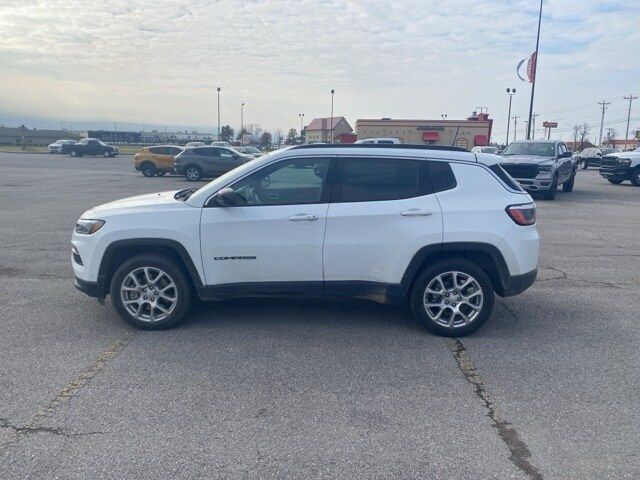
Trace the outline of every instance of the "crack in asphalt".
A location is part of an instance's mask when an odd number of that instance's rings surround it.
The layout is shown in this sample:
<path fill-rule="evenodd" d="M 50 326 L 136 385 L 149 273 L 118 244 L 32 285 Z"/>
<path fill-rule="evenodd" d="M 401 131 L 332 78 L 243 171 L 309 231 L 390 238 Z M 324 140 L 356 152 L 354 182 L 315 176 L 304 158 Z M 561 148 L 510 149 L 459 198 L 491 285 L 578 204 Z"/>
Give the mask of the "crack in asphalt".
<path fill-rule="evenodd" d="M 133 337 L 133 333 L 130 332 L 120 339 L 113 342 L 89 365 L 65 387 L 52 398 L 50 402 L 43 406 L 22 426 L 13 426 L 7 418 L 0 418 L 0 428 L 9 428 L 16 434 L 11 438 L 0 443 L 0 455 L 6 451 L 10 444 L 17 442 L 20 436 L 32 433 L 49 433 L 55 435 L 61 435 L 69 438 L 81 436 L 111 433 L 98 431 L 91 432 L 71 433 L 61 428 L 46 427 L 42 424 L 55 413 L 59 406 L 70 399 L 94 377 L 105 365 L 108 361 L 114 358 L 123 350 Z"/>
<path fill-rule="evenodd" d="M 580 286 L 585 286 L 585 285 L 611 288 L 616 289 L 624 289 L 624 286 L 630 285 L 625 283 L 621 284 L 616 284 L 611 282 L 595 280 L 583 279 L 571 277 L 564 271 L 558 268 L 540 265 L 540 268 L 543 268 L 559 274 L 559 276 L 548 278 L 536 279 L 536 283 L 547 283 L 562 280 L 566 280 L 569 282 L 574 282 Z"/>
<path fill-rule="evenodd" d="M 530 478 L 536 480 L 542 480 L 543 476 L 531 462 L 532 455 L 527 445 L 520 437 L 515 427 L 501 416 L 489 395 L 481 377 L 480 377 L 476 367 L 467 354 L 466 349 L 460 340 L 452 338 L 449 342 L 449 346 L 459 367 L 465 378 L 470 384 L 474 386 L 474 391 L 476 395 L 481 401 L 486 410 L 493 427 L 497 430 L 498 434 L 510 452 L 509 460 Z"/>

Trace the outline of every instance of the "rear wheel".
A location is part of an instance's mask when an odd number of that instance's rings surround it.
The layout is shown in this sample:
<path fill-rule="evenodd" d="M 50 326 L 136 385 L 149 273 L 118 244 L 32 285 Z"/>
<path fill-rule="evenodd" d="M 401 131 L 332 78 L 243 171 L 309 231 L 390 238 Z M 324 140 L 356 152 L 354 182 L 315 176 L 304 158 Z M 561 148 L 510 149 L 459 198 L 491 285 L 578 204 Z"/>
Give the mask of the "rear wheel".
<path fill-rule="evenodd" d="M 107 158 L 111 156 L 111 154 L 107 151 L 103 152 L 104 159 L 105 158 Z"/>
<path fill-rule="evenodd" d="M 609 182 L 613 184 L 620 184 L 624 181 L 620 179 L 608 179 Z"/>
<path fill-rule="evenodd" d="M 71 150 L 70 152 L 70 156 L 75 157 L 77 157 L 78 156 L 78 152 L 75 150 Z"/>
<path fill-rule="evenodd" d="M 157 330 L 169 328 L 182 321 L 190 305 L 192 294 L 190 284 L 184 271 L 173 261 L 162 256 L 146 254 L 133 257 L 127 260 L 117 269 L 112 278 L 110 289 L 112 303 L 124 321 L 138 329 L 151 330 Z"/>
<path fill-rule="evenodd" d="M 158 176 L 162 176 L 166 175 L 167 172 L 165 171 L 159 171 L 155 174 Z"/>
<path fill-rule="evenodd" d="M 588 168 L 588 165 L 586 161 L 582 161 L 580 165 L 583 170 Z"/>
<path fill-rule="evenodd" d="M 157 169 L 153 163 L 144 163 L 140 168 L 140 169 L 142 173 L 145 177 L 152 177 L 157 173 Z"/>
<path fill-rule="evenodd" d="M 438 335 L 454 337 L 461 336 L 474 332 L 484 324 L 492 313 L 494 301 L 494 292 L 493 287 L 486 273 L 477 265 L 465 259 L 448 259 L 437 263 L 424 269 L 418 276 L 412 288 L 410 302 L 413 313 L 418 322 L 426 329 Z"/>
<path fill-rule="evenodd" d="M 549 190 L 545 191 L 543 195 L 543 198 L 549 200 L 555 200 L 555 199 L 557 195 L 558 182 L 558 178 L 559 177 L 555 176 L 549 189 Z"/>
<path fill-rule="evenodd" d="M 633 171 L 631 175 L 631 183 L 635 186 L 636 186 L 640 187 L 640 167 L 636 167 Z"/>
<path fill-rule="evenodd" d="M 196 166 L 192 165 L 186 167 L 184 172 L 185 174 L 185 178 L 189 181 L 196 181 L 201 179 L 202 177 L 202 172 L 200 168 Z"/>

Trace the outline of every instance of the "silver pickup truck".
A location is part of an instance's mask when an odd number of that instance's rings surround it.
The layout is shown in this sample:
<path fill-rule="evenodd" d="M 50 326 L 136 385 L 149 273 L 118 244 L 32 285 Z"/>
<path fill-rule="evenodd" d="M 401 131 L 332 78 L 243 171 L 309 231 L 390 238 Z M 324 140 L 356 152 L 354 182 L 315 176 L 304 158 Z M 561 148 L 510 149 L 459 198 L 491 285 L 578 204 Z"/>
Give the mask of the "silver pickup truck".
<path fill-rule="evenodd" d="M 524 189 L 531 193 L 538 192 L 542 193 L 545 199 L 552 200 L 556 198 L 557 187 L 561 184 L 564 192 L 569 192 L 573 190 L 577 167 L 577 163 L 565 146 L 564 142 L 549 140 L 523 140 L 510 143 L 501 155 L 505 158 L 500 164 Z"/>

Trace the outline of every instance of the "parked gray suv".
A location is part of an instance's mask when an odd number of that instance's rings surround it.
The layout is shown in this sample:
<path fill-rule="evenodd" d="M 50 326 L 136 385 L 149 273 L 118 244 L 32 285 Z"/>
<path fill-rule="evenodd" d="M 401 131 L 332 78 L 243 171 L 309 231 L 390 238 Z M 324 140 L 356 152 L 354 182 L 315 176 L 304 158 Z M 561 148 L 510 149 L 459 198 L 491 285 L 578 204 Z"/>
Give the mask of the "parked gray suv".
<path fill-rule="evenodd" d="M 577 171 L 577 164 L 571 153 L 563 142 L 550 140 L 525 140 L 512 142 L 502 153 L 504 160 L 501 165 L 527 192 L 543 192 L 543 198 L 551 200 L 555 199 L 558 186 L 562 184 L 563 191 L 570 192 L 574 189 L 575 176 Z"/>
<path fill-rule="evenodd" d="M 175 170 L 177 174 L 182 175 L 189 181 L 196 181 L 204 177 L 216 177 L 225 173 L 253 159 L 255 157 L 239 153 L 231 148 L 215 146 L 187 148 L 175 157 Z"/>

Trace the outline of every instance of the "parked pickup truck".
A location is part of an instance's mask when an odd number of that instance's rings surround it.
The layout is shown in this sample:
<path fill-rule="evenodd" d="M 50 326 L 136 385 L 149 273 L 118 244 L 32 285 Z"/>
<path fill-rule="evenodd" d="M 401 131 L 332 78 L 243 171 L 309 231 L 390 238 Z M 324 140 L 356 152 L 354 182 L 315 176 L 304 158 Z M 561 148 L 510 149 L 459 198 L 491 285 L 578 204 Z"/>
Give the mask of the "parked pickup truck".
<path fill-rule="evenodd" d="M 602 157 L 602 161 L 600 167 L 600 174 L 612 184 L 619 184 L 626 180 L 630 180 L 633 185 L 640 187 L 640 147 L 634 151 L 628 152 L 619 152 L 615 154 L 606 155 Z"/>
<path fill-rule="evenodd" d="M 84 138 L 77 142 L 70 150 L 70 155 L 73 157 L 92 156 L 101 155 L 105 157 L 114 157 L 119 154 L 118 147 L 110 146 L 100 140 L 95 138 Z"/>
<path fill-rule="evenodd" d="M 573 191 L 578 162 L 572 158 L 572 154 L 563 142 L 550 140 L 524 140 L 512 142 L 502 153 L 504 159 L 501 163 L 502 168 L 508 172 L 524 189 L 531 193 L 536 192 L 542 193 L 544 199 L 555 200 L 558 186 L 562 183 L 563 191 L 568 192 Z"/>

